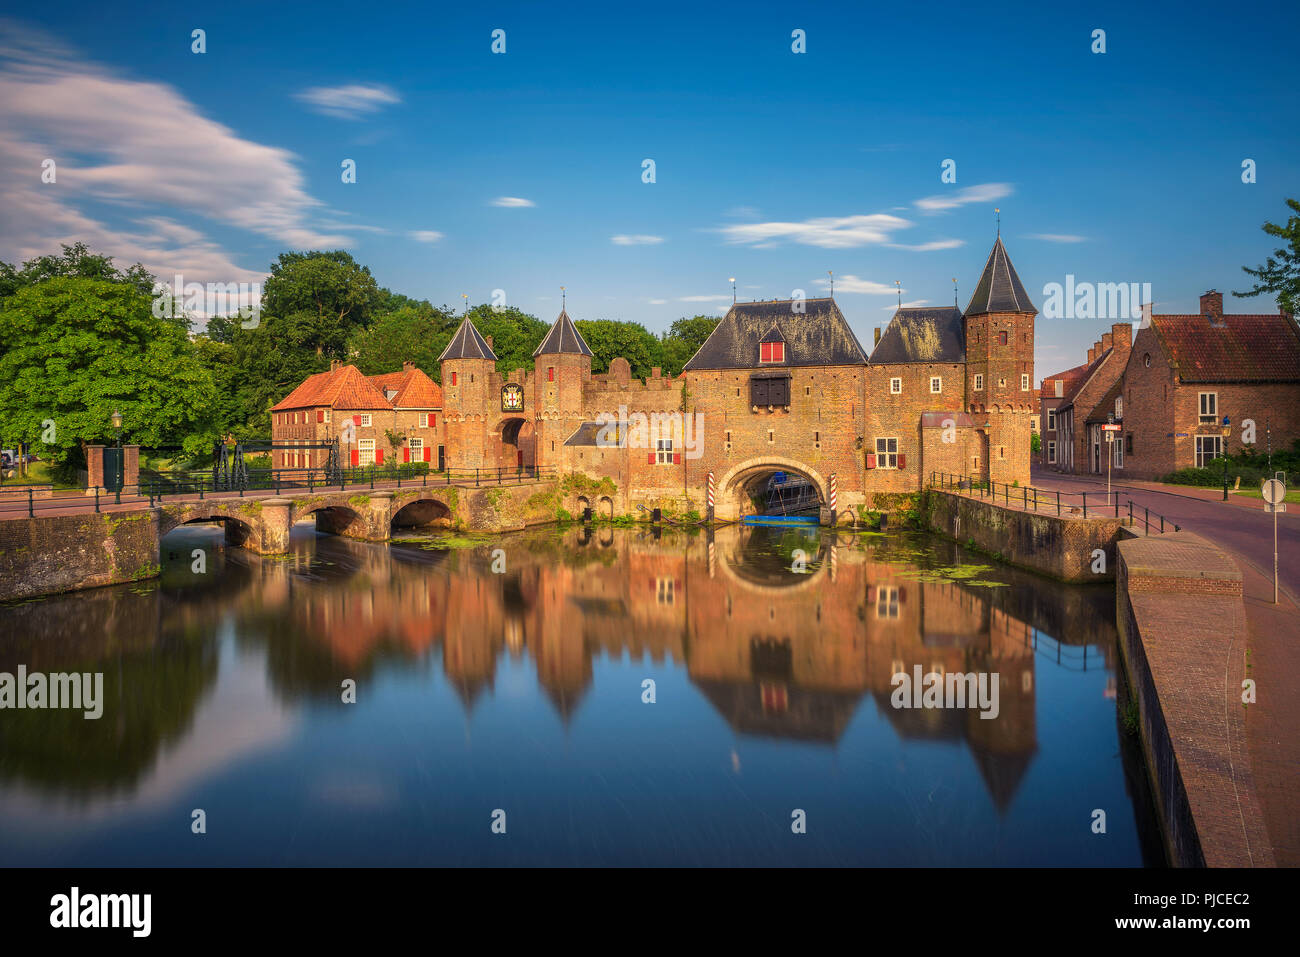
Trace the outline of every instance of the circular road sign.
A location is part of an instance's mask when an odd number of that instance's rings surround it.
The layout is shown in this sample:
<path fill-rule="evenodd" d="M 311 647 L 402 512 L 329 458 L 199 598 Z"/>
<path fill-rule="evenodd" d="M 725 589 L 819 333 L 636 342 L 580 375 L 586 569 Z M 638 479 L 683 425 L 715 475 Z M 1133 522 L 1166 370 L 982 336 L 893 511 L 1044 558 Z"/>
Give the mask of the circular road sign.
<path fill-rule="evenodd" d="M 1264 499 L 1268 504 L 1275 505 L 1282 502 L 1286 491 L 1283 482 L 1276 479 L 1271 479 L 1264 482 L 1262 488 L 1262 495 Z"/>

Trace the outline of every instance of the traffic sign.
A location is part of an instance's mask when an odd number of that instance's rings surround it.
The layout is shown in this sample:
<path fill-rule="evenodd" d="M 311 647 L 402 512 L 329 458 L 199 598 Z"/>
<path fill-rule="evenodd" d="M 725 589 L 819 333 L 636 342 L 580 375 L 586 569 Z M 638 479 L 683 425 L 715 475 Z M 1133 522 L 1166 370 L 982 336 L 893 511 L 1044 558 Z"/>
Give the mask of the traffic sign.
<path fill-rule="evenodd" d="M 1271 479 L 1264 482 L 1261 491 L 1263 499 L 1270 504 L 1275 504 L 1282 503 L 1285 497 L 1286 488 L 1283 482 L 1277 479 Z"/>
<path fill-rule="evenodd" d="M 1105 434 L 1105 441 L 1108 443 L 1113 443 L 1115 439 L 1115 433 L 1111 431 L 1107 431 Z"/>
<path fill-rule="evenodd" d="M 1123 426 L 1119 424 L 1103 424 L 1101 427 L 1103 431 L 1110 432 L 1120 432 Z"/>
<path fill-rule="evenodd" d="M 1269 503 L 1265 503 L 1265 511 L 1269 513 L 1284 513 L 1287 511 L 1285 503 L 1279 503 L 1275 504 Z"/>

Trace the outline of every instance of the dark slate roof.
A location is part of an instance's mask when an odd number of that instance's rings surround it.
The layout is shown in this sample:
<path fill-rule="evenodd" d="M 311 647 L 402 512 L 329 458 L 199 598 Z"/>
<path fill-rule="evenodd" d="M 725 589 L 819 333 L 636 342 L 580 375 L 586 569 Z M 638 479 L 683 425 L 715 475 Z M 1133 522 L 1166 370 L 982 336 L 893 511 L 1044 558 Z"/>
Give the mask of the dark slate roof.
<path fill-rule="evenodd" d="M 439 358 L 440 362 L 447 359 L 463 359 L 470 358 L 497 361 L 497 357 L 471 321 L 467 314 Z"/>
<path fill-rule="evenodd" d="M 604 423 L 592 421 L 588 421 L 581 424 L 578 428 L 565 442 L 565 446 L 582 446 L 593 447 L 599 445 L 598 439 L 602 430 L 606 427 Z"/>
<path fill-rule="evenodd" d="M 1208 317 L 1197 315 L 1153 315 L 1150 320 L 1182 382 L 1292 382 L 1300 380 L 1300 335 L 1293 320 L 1281 314 L 1224 314 L 1220 326 L 1212 326 Z"/>
<path fill-rule="evenodd" d="M 969 316 L 988 313 L 1009 312 L 1020 312 L 1037 313 L 1037 309 L 1026 292 L 1012 264 L 999 236 L 996 241 L 965 313 Z"/>
<path fill-rule="evenodd" d="M 777 326 L 786 345 L 784 361 L 771 366 L 813 366 L 864 365 L 867 361 L 866 355 L 843 315 L 831 298 L 735 303 L 698 351 L 684 366 L 684 370 L 749 369 L 770 365 L 759 361 L 759 346 Z M 793 311 L 796 303 L 803 305 L 804 312 Z"/>
<path fill-rule="evenodd" d="M 784 336 L 781 332 L 779 326 L 773 325 L 769 331 L 760 341 L 760 343 L 785 342 Z"/>
<path fill-rule="evenodd" d="M 872 365 L 923 362 L 960 363 L 965 361 L 965 326 L 962 314 L 956 307 L 937 308 L 904 308 L 897 311 L 873 351 L 870 361 Z"/>
<path fill-rule="evenodd" d="M 566 311 L 562 310 L 545 337 L 533 354 L 534 358 L 543 354 L 581 354 L 589 357 L 593 355 L 591 350 L 568 316 Z"/>

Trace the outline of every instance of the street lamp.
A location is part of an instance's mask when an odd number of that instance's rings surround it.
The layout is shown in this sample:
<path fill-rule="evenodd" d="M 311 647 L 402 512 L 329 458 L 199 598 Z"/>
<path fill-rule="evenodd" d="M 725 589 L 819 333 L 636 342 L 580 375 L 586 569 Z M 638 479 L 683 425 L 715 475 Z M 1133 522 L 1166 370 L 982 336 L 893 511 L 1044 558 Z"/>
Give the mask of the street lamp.
<path fill-rule="evenodd" d="M 1228 501 L 1228 438 L 1230 434 L 1230 417 L 1224 416 L 1222 421 L 1223 425 L 1222 434 L 1222 448 L 1224 465 L 1223 472 L 1223 501 Z"/>
<path fill-rule="evenodd" d="M 111 414 L 111 422 L 112 426 L 116 432 L 117 447 L 121 448 L 121 433 L 123 420 L 120 412 L 116 410 Z"/>

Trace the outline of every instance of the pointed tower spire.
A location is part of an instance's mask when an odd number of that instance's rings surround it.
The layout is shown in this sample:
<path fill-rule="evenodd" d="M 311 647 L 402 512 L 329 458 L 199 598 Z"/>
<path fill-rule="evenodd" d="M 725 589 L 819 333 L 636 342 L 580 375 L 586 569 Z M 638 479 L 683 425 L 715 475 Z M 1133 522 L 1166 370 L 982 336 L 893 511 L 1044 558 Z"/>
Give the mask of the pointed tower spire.
<path fill-rule="evenodd" d="M 1027 313 L 1036 314 L 1038 310 L 1031 300 L 1012 265 L 1005 248 L 999 236 L 996 240 L 980 279 L 965 312 L 967 316 L 989 313 Z"/>
<path fill-rule="evenodd" d="M 561 312 L 542 341 L 534 352 L 533 357 L 545 354 L 578 354 L 591 357 L 593 353 L 563 307 Z"/>
<path fill-rule="evenodd" d="M 449 359 L 485 359 L 495 362 L 498 358 L 473 324 L 467 312 L 460 325 L 439 357 L 438 362 Z"/>

